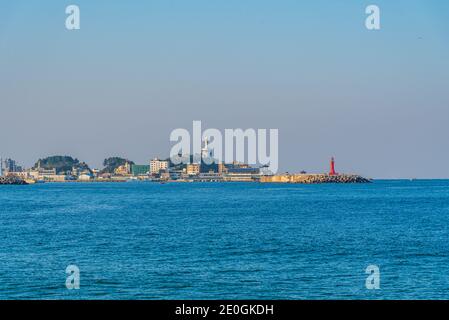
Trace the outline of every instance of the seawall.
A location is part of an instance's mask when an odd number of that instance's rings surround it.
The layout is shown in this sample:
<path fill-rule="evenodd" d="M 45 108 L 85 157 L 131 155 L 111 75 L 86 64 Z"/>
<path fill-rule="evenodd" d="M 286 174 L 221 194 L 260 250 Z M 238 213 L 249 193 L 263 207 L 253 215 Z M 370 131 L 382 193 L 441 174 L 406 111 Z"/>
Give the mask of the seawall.
<path fill-rule="evenodd" d="M 0 177 L 0 185 L 26 185 L 27 183 L 27 182 L 20 178 L 12 176 L 9 176 L 5 177 Z"/>
<path fill-rule="evenodd" d="M 294 183 L 309 184 L 332 183 L 370 183 L 371 180 L 358 175 L 344 174 L 333 175 L 323 174 L 282 174 L 284 175 L 265 176 L 261 177 L 260 182 L 265 183 Z"/>

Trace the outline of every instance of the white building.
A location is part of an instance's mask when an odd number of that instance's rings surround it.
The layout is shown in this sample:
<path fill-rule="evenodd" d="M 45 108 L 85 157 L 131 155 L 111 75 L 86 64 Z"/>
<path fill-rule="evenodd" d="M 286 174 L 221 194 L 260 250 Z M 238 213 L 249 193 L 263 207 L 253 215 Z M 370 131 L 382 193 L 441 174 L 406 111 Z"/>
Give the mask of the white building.
<path fill-rule="evenodd" d="M 210 157 L 211 155 L 210 151 L 209 153 L 208 144 L 209 140 L 208 137 L 205 137 L 204 142 L 204 146 L 201 150 L 201 155 L 202 159 L 206 159 Z"/>
<path fill-rule="evenodd" d="M 83 173 L 78 176 L 78 180 L 83 181 L 90 181 L 92 178 L 91 174 L 87 173 Z"/>
<path fill-rule="evenodd" d="M 158 174 L 161 170 L 165 170 L 168 169 L 168 161 L 164 160 L 161 160 L 157 158 L 156 158 L 150 161 L 150 174 Z"/>

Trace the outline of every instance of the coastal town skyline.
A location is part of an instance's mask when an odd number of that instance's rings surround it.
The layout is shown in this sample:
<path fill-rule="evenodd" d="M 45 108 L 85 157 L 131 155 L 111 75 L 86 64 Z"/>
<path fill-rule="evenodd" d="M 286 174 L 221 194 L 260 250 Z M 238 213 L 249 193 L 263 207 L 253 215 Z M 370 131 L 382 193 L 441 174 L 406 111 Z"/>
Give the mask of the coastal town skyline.
<path fill-rule="evenodd" d="M 328 172 L 316 173 L 309 173 L 303 170 L 295 173 L 279 173 L 270 171 L 270 167 L 266 165 L 253 166 L 247 163 L 238 161 L 226 162 L 215 159 L 212 152 L 208 147 L 207 138 L 200 154 L 194 155 L 179 154 L 175 158 L 161 159 L 156 157 L 150 160 L 148 164 L 136 164 L 127 158 L 111 157 L 104 160 L 102 169 L 90 168 L 88 164 L 70 156 L 52 156 L 37 160 L 35 164 L 29 168 L 22 167 L 17 161 L 9 158 L 4 159 L 0 158 L 0 185 L 19 185 L 52 182 L 125 182 L 131 181 L 172 182 L 246 182 L 312 184 L 333 183 L 369 183 L 374 180 L 355 174 L 349 174 L 336 171 L 334 156 L 330 159 Z"/>
<path fill-rule="evenodd" d="M 328 172 L 311 173 L 304 170 L 293 172 L 278 173 L 277 168 L 277 132 L 270 132 L 275 134 L 275 139 L 270 139 L 269 156 L 265 155 L 267 151 L 266 140 L 266 130 L 261 131 L 257 141 L 256 132 L 249 130 L 244 131 L 227 129 L 225 142 L 226 146 L 225 151 L 231 154 L 223 158 L 222 149 L 221 133 L 215 129 L 209 129 L 205 130 L 213 136 L 202 135 L 201 122 L 193 122 L 193 141 L 188 131 L 184 129 L 174 130 L 170 140 L 177 142 L 171 149 L 169 158 L 163 158 L 155 157 L 145 164 L 138 164 L 128 158 L 124 158 L 115 156 L 104 159 L 101 169 L 91 167 L 85 162 L 69 156 L 56 155 L 38 159 L 31 167 L 27 168 L 19 164 L 16 160 L 9 158 L 0 158 L 0 184 L 29 184 L 49 182 L 114 182 L 137 181 L 170 182 L 255 182 L 278 183 L 367 183 L 373 180 L 356 174 L 337 172 L 335 165 L 335 158 L 331 156 Z M 249 149 L 245 151 L 245 139 Z M 193 142 L 193 153 L 189 143 Z M 256 152 L 261 158 L 257 161 Z"/>
<path fill-rule="evenodd" d="M 149 163 L 151 160 L 156 159 L 170 160 L 169 150 L 161 155 L 150 156 L 143 160 L 132 160 L 136 158 L 129 157 L 123 152 L 119 152 L 106 155 L 101 160 L 97 159 L 93 161 L 86 161 L 81 157 L 69 152 L 58 152 L 47 154 L 41 153 L 34 159 L 41 159 L 56 156 L 67 156 L 76 159 L 81 159 L 83 163 L 89 164 L 89 168 L 99 170 L 104 168 L 103 162 L 109 158 L 122 158 L 128 160 L 133 163 Z M 449 177 L 446 173 L 442 172 L 441 175 L 433 176 L 425 175 L 419 172 L 405 176 L 390 174 L 392 175 L 386 175 L 370 176 L 363 173 L 362 174 L 373 179 L 445 179 Z M 302 172 L 307 172 L 324 173 L 328 168 L 328 163 L 320 160 L 319 165 L 314 165 L 309 168 L 301 167 L 291 168 L 291 170 L 285 170 L 285 166 L 282 165 L 282 160 L 279 164 L 280 168 L 277 173 Z M 14 156 L 6 155 L 0 155 L 0 159 L 6 159 L 13 160 L 20 167 L 30 169 L 37 163 L 36 160 L 24 161 Z M 341 166 L 343 172 L 360 173 L 355 167 L 342 163 Z M 335 158 L 330 153 L 325 159 Z"/>

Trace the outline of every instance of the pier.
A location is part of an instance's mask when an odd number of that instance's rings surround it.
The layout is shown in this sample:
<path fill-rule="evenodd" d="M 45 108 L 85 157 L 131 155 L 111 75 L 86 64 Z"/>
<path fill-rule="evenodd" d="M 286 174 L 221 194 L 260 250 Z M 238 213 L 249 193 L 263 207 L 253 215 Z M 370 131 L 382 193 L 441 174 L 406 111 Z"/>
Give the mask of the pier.
<path fill-rule="evenodd" d="M 282 175 L 266 176 L 262 176 L 260 180 L 261 183 L 287 183 L 310 184 L 335 183 L 370 183 L 371 180 L 358 175 L 344 174 L 336 174 L 332 175 L 328 174 L 284 174 Z"/>

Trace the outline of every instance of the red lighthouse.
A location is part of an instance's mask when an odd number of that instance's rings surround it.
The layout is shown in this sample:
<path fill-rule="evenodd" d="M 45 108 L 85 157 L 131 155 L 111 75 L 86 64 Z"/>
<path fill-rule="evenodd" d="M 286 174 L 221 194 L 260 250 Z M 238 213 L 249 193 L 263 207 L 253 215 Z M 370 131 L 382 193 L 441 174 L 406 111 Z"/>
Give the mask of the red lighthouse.
<path fill-rule="evenodd" d="M 336 175 L 337 175 L 337 174 L 335 170 L 335 162 L 334 157 L 332 157 L 330 163 L 330 170 L 329 175 L 333 176 Z"/>

